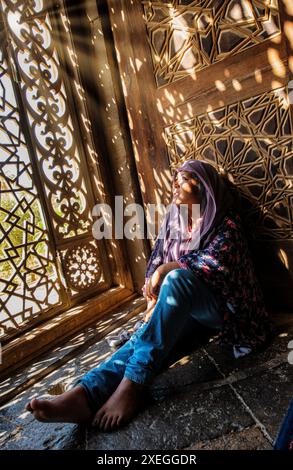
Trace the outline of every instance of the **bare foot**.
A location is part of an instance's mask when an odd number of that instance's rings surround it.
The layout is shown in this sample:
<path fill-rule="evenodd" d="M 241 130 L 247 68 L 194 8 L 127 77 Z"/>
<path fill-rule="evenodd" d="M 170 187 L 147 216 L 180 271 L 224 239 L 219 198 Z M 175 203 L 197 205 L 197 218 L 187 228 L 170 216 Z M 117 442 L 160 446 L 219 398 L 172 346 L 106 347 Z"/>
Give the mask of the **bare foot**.
<path fill-rule="evenodd" d="M 144 403 L 145 393 L 145 387 L 126 378 L 123 378 L 116 390 L 107 401 L 99 410 L 96 414 L 91 425 L 105 431 L 111 431 L 129 422 L 137 413 Z"/>
<path fill-rule="evenodd" d="M 93 414 L 88 405 L 86 393 L 82 386 L 76 386 L 71 390 L 64 393 L 52 400 L 32 399 L 26 406 L 26 410 L 30 411 L 37 420 L 44 422 L 62 422 L 82 424 L 83 423 L 91 422 Z"/>

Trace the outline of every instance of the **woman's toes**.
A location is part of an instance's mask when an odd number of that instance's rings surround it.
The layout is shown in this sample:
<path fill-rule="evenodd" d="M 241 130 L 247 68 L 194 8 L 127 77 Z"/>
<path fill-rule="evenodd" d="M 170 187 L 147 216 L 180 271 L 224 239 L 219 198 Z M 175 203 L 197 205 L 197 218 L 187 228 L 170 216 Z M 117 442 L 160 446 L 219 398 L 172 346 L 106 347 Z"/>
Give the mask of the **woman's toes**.
<path fill-rule="evenodd" d="M 112 431 L 113 429 L 113 424 L 115 417 L 111 417 L 110 421 L 109 419 L 108 427 L 108 431 Z"/>
<path fill-rule="evenodd" d="M 112 428 L 112 423 L 113 417 L 111 416 L 109 416 L 105 424 L 105 431 L 110 431 Z"/>
<path fill-rule="evenodd" d="M 38 409 L 39 407 L 39 400 L 35 398 L 33 398 L 30 403 L 31 410 L 33 411 Z"/>
<path fill-rule="evenodd" d="M 34 398 L 25 406 L 26 410 L 31 412 L 32 414 L 35 411 L 39 410 L 40 406 L 40 402 L 41 403 L 38 399 Z"/>
<path fill-rule="evenodd" d="M 100 422 L 103 416 L 104 416 L 104 412 L 102 411 L 98 412 L 97 412 L 92 422 L 92 426 L 95 427 L 99 427 Z"/>
<path fill-rule="evenodd" d="M 119 416 L 116 421 L 116 427 L 121 427 L 123 424 L 123 417 L 121 416 Z"/>
<path fill-rule="evenodd" d="M 99 428 L 102 430 L 105 430 L 105 427 L 107 422 L 108 416 L 105 414 L 102 418 L 100 422 Z"/>
<path fill-rule="evenodd" d="M 117 429 L 118 425 L 118 424 L 120 417 L 115 416 L 112 420 L 111 426 L 111 430 L 113 430 Z"/>
<path fill-rule="evenodd" d="M 30 402 L 26 404 L 25 408 L 27 411 L 32 412 L 33 410 L 31 406 L 31 403 Z"/>

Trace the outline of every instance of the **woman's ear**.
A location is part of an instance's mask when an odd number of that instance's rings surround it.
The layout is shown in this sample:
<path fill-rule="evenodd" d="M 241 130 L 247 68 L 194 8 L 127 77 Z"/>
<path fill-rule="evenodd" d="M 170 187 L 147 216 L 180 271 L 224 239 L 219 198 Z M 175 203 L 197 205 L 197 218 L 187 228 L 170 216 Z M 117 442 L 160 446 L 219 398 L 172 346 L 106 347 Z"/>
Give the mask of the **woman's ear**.
<path fill-rule="evenodd" d="M 190 181 L 191 185 L 192 183 L 193 188 L 193 192 L 196 194 L 198 194 L 200 191 L 200 185 L 197 179 L 193 178 L 191 178 Z"/>

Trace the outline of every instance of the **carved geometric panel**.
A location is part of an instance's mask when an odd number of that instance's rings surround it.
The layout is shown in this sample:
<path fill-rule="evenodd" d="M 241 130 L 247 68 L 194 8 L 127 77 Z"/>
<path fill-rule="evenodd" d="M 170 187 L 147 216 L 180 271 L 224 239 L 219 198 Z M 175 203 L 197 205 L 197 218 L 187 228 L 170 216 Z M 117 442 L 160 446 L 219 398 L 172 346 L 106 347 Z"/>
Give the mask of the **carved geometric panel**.
<path fill-rule="evenodd" d="M 91 231 L 92 219 L 91 210 L 94 204 L 91 182 L 85 154 L 91 152 L 90 141 L 84 138 L 78 127 L 85 116 L 77 116 L 76 110 L 83 100 L 83 91 L 77 75 L 72 86 L 69 80 L 71 71 L 69 63 L 65 62 L 63 54 L 69 54 L 74 58 L 74 50 L 62 45 L 62 35 L 56 25 L 55 6 L 61 18 L 70 44 L 70 25 L 62 1 L 52 7 L 53 3 L 41 0 L 0 0 L 0 46 L 4 47 L 0 54 L 0 225 L 0 332 L 7 336 L 34 324 L 36 320 L 48 318 L 61 309 L 72 305 L 72 296 L 76 304 L 77 295 L 84 298 L 105 289 L 107 267 L 99 245 L 93 240 Z M 79 91 L 76 95 L 72 92 L 73 88 Z M 87 121 L 87 133 L 91 124 Z"/>
<path fill-rule="evenodd" d="M 97 256 L 97 250 L 94 239 L 90 242 L 82 242 L 78 243 L 73 247 L 67 249 L 62 252 L 63 267 L 67 280 L 68 284 L 71 289 L 73 295 L 78 293 L 86 289 L 97 288 L 98 284 L 104 280 L 99 260 Z"/>
<path fill-rule="evenodd" d="M 173 82 L 205 68 L 228 57 L 270 38 L 280 32 L 280 21 L 277 0 L 175 0 L 167 2 L 162 1 L 143 1 L 144 14 L 156 81 L 158 86 Z"/>
<path fill-rule="evenodd" d="M 79 149 L 77 145 L 76 132 L 73 125 L 68 98 L 62 73 L 63 69 L 61 65 L 56 47 L 53 40 L 54 36 L 48 6 L 43 0 L 16 1 L 2 0 L 2 6 L 13 50 L 20 81 L 22 95 L 33 141 L 36 145 L 35 149 L 42 180 L 47 197 L 47 204 L 52 217 L 52 222 L 58 239 L 66 239 L 89 232 L 91 216 L 88 200 L 85 177 L 85 171 Z"/>
<path fill-rule="evenodd" d="M 54 261 L 40 199 L 33 178 L 32 166 L 25 139 L 20 127 L 20 115 L 6 61 L 0 49 L 0 147 L 1 151 L 0 160 L 0 325 L 0 337 L 18 329 L 24 323 L 30 321 L 61 301 L 60 297 L 61 285 Z"/>
<path fill-rule="evenodd" d="M 285 87 L 228 105 L 217 110 L 196 116 L 186 121 L 175 124 L 165 129 L 171 167 L 175 167 L 181 162 L 190 159 L 201 159 L 210 162 L 219 170 L 225 170 L 249 203 L 247 210 L 247 220 L 256 227 L 257 236 L 261 238 L 288 239 L 293 238 L 293 153 L 292 124 L 290 114 L 288 92 Z"/>

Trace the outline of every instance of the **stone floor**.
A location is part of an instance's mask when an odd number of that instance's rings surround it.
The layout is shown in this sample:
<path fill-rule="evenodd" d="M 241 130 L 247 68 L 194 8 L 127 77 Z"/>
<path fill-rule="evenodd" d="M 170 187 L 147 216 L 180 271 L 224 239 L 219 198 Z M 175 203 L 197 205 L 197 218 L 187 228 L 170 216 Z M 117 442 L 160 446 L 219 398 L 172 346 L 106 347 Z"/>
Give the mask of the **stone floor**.
<path fill-rule="evenodd" d="M 232 358 L 230 353 L 220 348 L 212 341 L 205 339 L 196 344 L 192 352 L 186 353 L 159 376 L 151 387 L 151 402 L 143 412 L 128 426 L 112 433 L 102 433 L 89 428 L 66 424 L 46 424 L 35 421 L 30 413 L 24 410 L 25 403 L 33 396 L 39 395 L 52 397 L 68 388 L 76 379 L 110 355 L 111 351 L 105 339 L 101 339 L 70 358 L 58 368 L 34 383 L 31 387 L 24 390 L 0 409 L 0 449 L 89 449 L 102 450 L 119 449 L 162 450 L 203 449 L 271 449 L 281 421 L 293 394 L 293 365 L 288 362 L 288 343 L 293 337 L 293 322 L 283 322 L 283 326 L 279 324 L 276 335 L 270 346 L 265 351 L 237 360 Z M 32 367 L 22 372 L 30 376 Z M 63 345 L 63 349 L 70 348 L 70 343 Z M 128 322 L 129 328 L 133 323 L 133 319 Z M 46 356 L 41 362 L 46 363 Z"/>

